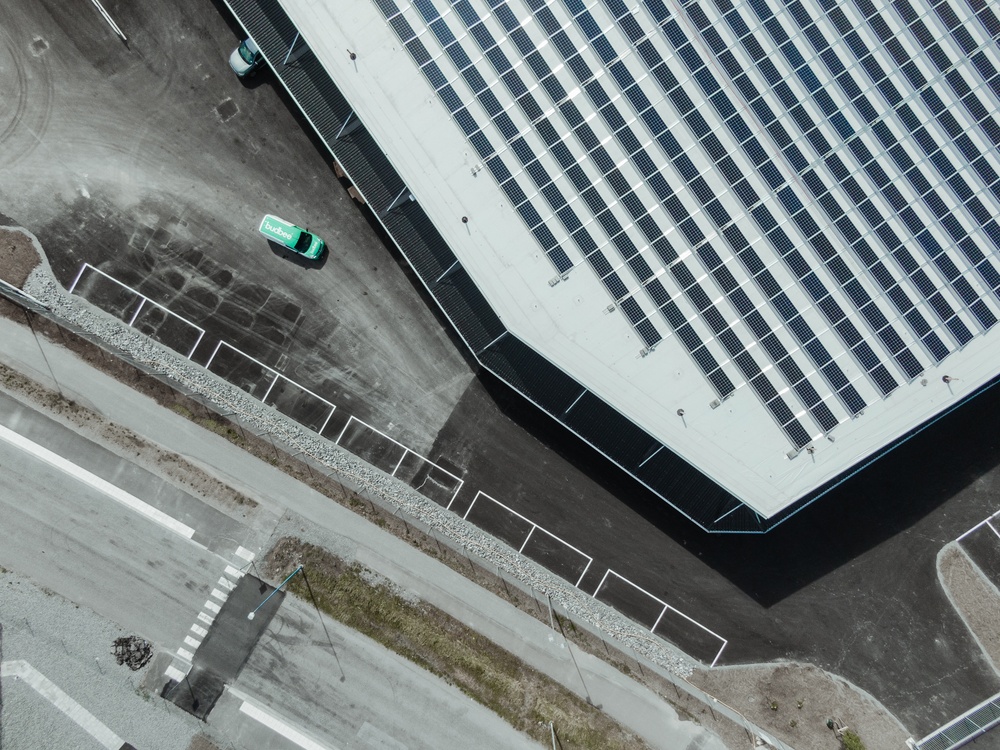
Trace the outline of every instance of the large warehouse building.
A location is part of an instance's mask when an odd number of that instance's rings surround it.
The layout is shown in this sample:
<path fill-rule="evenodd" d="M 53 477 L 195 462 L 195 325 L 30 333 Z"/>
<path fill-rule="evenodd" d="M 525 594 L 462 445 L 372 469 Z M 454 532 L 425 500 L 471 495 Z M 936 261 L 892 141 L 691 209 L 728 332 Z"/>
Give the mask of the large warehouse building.
<path fill-rule="evenodd" d="M 996 327 L 1000 309 L 1000 12 L 987 0 L 225 0 L 483 367 L 492 372 L 707 531 L 765 532 L 955 406 L 994 384 L 1000 372 Z"/>

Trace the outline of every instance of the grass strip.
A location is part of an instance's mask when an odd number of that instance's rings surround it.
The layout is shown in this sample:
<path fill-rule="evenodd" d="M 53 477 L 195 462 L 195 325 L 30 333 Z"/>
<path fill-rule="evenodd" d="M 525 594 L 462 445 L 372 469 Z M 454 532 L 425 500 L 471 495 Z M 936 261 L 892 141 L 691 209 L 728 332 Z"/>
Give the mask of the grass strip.
<path fill-rule="evenodd" d="M 281 578 L 301 563 L 308 577 L 296 576 L 289 584 L 290 591 L 309 602 L 310 594 L 323 612 L 447 681 L 521 731 L 547 746 L 551 745 L 550 721 L 554 726 L 559 747 L 565 750 L 640 750 L 648 747 L 644 741 L 554 680 L 524 664 L 519 658 L 427 602 L 404 599 L 393 585 L 358 564 L 349 564 L 322 548 L 288 537 L 279 540 L 266 557 L 269 573 Z"/>

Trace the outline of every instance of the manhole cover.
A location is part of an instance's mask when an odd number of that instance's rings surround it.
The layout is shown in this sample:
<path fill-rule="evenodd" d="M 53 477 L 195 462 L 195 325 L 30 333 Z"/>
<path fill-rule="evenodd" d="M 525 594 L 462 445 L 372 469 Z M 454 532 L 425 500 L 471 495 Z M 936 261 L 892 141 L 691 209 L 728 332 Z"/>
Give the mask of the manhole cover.
<path fill-rule="evenodd" d="M 230 98 L 227 98 L 216 107 L 216 111 L 218 115 L 223 122 L 227 121 L 238 113 L 238 108 L 234 101 Z"/>
<path fill-rule="evenodd" d="M 48 42 L 41 38 L 35 38 L 31 45 L 30 45 L 33 55 L 39 56 L 45 52 L 49 47 Z"/>

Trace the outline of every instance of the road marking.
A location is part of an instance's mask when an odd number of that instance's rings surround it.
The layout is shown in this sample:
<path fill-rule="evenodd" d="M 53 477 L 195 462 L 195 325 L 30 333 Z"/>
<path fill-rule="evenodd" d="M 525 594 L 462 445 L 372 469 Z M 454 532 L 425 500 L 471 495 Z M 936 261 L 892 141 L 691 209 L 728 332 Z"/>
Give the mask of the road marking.
<path fill-rule="evenodd" d="M 361 739 L 368 745 L 374 748 L 380 748 L 383 750 L 408 750 L 407 746 L 371 724 L 365 721 L 356 736 Z"/>
<path fill-rule="evenodd" d="M 228 692 L 242 701 L 240 711 L 306 750 L 339 750 L 331 745 L 324 745 L 312 739 L 300 731 L 292 727 L 279 717 L 265 710 L 250 702 L 248 696 L 237 690 L 229 689 Z"/>
<path fill-rule="evenodd" d="M 233 578 L 239 579 L 245 574 L 241 571 L 231 566 L 227 566 L 225 570 L 225 574 Z"/>
<path fill-rule="evenodd" d="M 215 613 L 218 614 L 221 608 L 220 606 L 209 600 L 203 605 L 203 608 Z"/>
<path fill-rule="evenodd" d="M 185 678 L 186 674 L 172 665 L 169 665 L 165 671 L 165 675 L 172 680 L 179 682 Z"/>
<path fill-rule="evenodd" d="M 231 591 L 235 589 L 237 584 L 230 581 L 230 580 L 223 576 L 219 580 L 217 584 L 220 588 L 223 588 Z"/>
<path fill-rule="evenodd" d="M 253 552 L 241 546 L 239 546 L 235 554 L 241 557 L 249 562 L 253 560 L 255 556 Z"/>
<path fill-rule="evenodd" d="M 185 643 L 192 647 L 196 650 L 200 645 L 201 641 L 195 639 L 189 636 L 185 636 Z"/>
<path fill-rule="evenodd" d="M 193 662 L 193 653 L 186 650 L 182 648 L 178 648 L 176 654 L 189 662 Z"/>
<path fill-rule="evenodd" d="M 214 618 L 208 615 L 203 612 L 199 612 L 198 619 L 210 626 L 214 623 Z"/>
<path fill-rule="evenodd" d="M 213 589 L 210 595 L 224 603 L 227 599 L 229 595 L 218 589 Z"/>
<path fill-rule="evenodd" d="M 99 743 L 109 750 L 119 750 L 125 744 L 123 740 L 51 681 L 25 661 L 16 660 L 0 663 L 0 677 L 13 677 L 21 679 L 94 738 Z"/>
<path fill-rule="evenodd" d="M 197 635 L 203 638 L 207 635 L 208 632 L 207 629 L 201 627 L 196 624 L 191 625 L 191 630 Z"/>
<path fill-rule="evenodd" d="M 178 521 L 136 497 L 65 458 L 5 427 L 0 424 L 0 439 L 28 453 L 99 491 L 114 500 L 172 531 L 188 539 L 193 537 L 194 529 Z"/>

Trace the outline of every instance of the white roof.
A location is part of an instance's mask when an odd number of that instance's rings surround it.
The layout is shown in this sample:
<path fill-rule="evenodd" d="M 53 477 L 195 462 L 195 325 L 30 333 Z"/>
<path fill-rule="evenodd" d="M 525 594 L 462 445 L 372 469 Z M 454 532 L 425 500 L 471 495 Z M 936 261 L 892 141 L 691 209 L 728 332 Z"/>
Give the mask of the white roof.
<path fill-rule="evenodd" d="M 1000 357 L 989 322 L 1000 316 L 997 294 L 991 288 L 1000 229 L 991 241 L 976 204 L 940 175 L 940 159 L 952 163 L 990 217 L 1000 216 L 999 192 L 984 169 L 974 169 L 946 123 L 913 88 L 853 6 L 841 12 L 859 31 L 849 46 L 833 20 L 806 1 L 812 19 L 879 117 L 870 124 L 782 3 L 755 2 L 758 12 L 770 9 L 807 63 L 796 71 L 750 3 L 723 18 L 713 3 L 697 3 L 702 15 L 678 15 L 652 0 L 615 19 L 616 3 L 550 3 L 545 19 L 529 0 L 510 0 L 491 14 L 485 2 L 337 2 L 280 0 L 305 39 L 510 332 L 767 518 L 954 403 L 997 374 Z M 939 95 L 987 165 L 1000 171 L 998 154 L 968 108 L 956 105 L 955 81 L 937 73 L 925 49 L 888 10 L 885 21 Z M 997 95 L 983 84 L 982 70 L 932 12 L 923 19 L 983 106 L 996 115 Z M 860 39 L 903 94 L 912 117 L 895 112 L 856 61 Z M 524 222 L 532 206 L 572 267 L 564 271 Z M 769 158 L 761 171 L 738 141 L 735 119 L 740 119 Z M 806 170 L 763 126 L 769 108 L 792 139 Z M 460 126 L 462 116 L 482 131 L 495 153 L 485 161 Z M 971 17 L 966 25 L 989 61 L 1000 68 L 996 45 Z M 755 66 L 748 43 L 738 41 L 742 21 L 772 63 Z M 824 111 L 812 77 L 843 116 L 834 122 Z M 938 149 L 936 162 L 913 131 L 913 117 Z M 715 33 L 732 56 L 722 62 L 709 51 Z M 542 114 L 513 97 L 521 81 Z M 468 110 L 455 118 L 446 105 L 453 93 Z M 705 96 L 708 76 L 720 85 L 719 103 Z M 515 182 L 528 200 L 518 211 L 510 198 Z M 482 76 L 488 92 L 473 93 L 469 72 Z M 545 142 L 546 122 L 559 135 L 561 148 Z M 431 60 L 421 70 L 413 59 L 422 46 Z M 574 133 L 568 101 L 585 121 Z M 943 204 L 948 212 L 948 230 L 933 211 Z M 588 201 L 573 180 L 594 185 Z M 845 216 L 835 225 L 828 206 L 841 207 Z M 572 239 L 568 211 L 583 225 Z M 560 217 L 553 187 L 569 204 Z M 514 66 L 503 78 L 496 71 L 504 58 Z M 921 197 L 917 173 L 934 188 Z M 659 184 L 642 174 L 651 159 Z M 670 137 L 685 153 L 671 161 Z M 742 190 L 752 189 L 761 202 L 748 204 Z M 682 90 L 696 107 L 685 117 Z M 723 125 L 724 99 L 736 114 Z M 878 158 L 866 166 L 860 143 Z M 505 170 L 513 175 L 505 190 L 497 182 Z M 537 48 L 530 62 L 521 53 L 527 43 Z M 563 53 L 568 41 L 578 52 L 571 62 Z M 892 253 L 888 245 L 893 233 L 904 243 Z M 820 232 L 807 238 L 806 215 Z M 691 59 L 708 64 L 693 77 Z M 782 234 L 763 235 L 773 219 Z M 747 83 L 763 96 L 750 103 Z M 582 61 L 594 76 L 581 82 Z M 886 137 L 900 141 L 888 156 Z M 609 216 L 622 230 L 611 238 Z M 608 277 L 603 257 L 623 286 Z M 819 128 L 805 134 L 806 117 Z M 504 28 L 513 16 L 521 31 Z M 472 64 L 460 74 L 461 54 Z M 682 87 L 665 93 L 672 78 Z M 903 175 L 906 158 L 917 165 Z M 792 96 L 801 106 L 788 114 Z"/>

